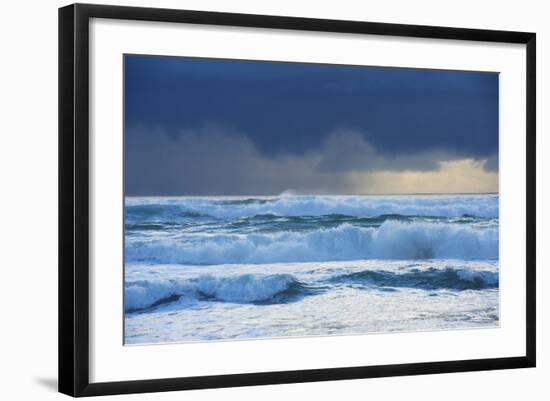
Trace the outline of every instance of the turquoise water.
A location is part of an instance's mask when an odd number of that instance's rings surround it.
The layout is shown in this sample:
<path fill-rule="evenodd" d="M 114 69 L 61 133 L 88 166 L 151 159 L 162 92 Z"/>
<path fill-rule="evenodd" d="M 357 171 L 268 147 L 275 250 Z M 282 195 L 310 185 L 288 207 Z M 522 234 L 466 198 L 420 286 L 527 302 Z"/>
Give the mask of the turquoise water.
<path fill-rule="evenodd" d="M 126 198 L 125 214 L 125 338 L 127 343 L 144 343 L 363 333 L 386 331 L 428 330 L 498 326 L 498 194 L 476 195 L 340 196 L 233 197 Z"/>

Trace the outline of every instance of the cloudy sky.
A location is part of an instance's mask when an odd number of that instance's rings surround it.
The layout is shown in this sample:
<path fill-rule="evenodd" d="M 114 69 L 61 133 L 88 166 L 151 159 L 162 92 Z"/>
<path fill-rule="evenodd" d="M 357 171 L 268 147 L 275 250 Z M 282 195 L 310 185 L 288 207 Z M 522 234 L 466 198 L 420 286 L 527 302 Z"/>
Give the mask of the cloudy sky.
<path fill-rule="evenodd" d="M 275 195 L 283 193 L 313 194 L 445 193 L 498 192 L 498 73 L 487 73 L 309 64 L 143 56 L 127 55 L 125 59 L 125 189 L 127 195 L 144 196 L 188 195 Z"/>

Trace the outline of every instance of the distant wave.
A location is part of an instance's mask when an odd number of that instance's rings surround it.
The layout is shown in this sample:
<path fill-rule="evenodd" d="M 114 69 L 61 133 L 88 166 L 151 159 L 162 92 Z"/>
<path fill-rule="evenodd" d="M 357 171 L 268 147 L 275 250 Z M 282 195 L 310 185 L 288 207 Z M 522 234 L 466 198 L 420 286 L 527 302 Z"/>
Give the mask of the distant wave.
<path fill-rule="evenodd" d="M 338 214 L 315 216 L 281 216 L 270 214 L 260 214 L 221 222 L 212 220 L 207 217 L 197 217 L 188 219 L 184 217 L 168 219 L 163 219 L 158 216 L 151 219 L 134 220 L 126 219 L 125 228 L 128 233 L 152 231 L 157 232 L 177 232 L 182 233 L 201 232 L 205 233 L 215 231 L 219 233 L 237 232 L 241 233 L 287 231 L 308 231 L 326 228 L 333 228 L 345 223 L 360 227 L 378 227 L 387 221 L 414 222 L 428 222 L 451 223 L 482 227 L 492 226 L 496 227 L 496 219 L 484 219 L 471 216 L 465 216 L 452 218 L 428 216 L 414 216 L 395 214 L 389 214 L 370 217 L 360 217 Z"/>
<path fill-rule="evenodd" d="M 285 262 L 328 261 L 371 259 L 460 259 L 465 260 L 498 258 L 498 229 L 494 227 L 473 227 L 461 224 L 441 223 L 411 223 L 388 220 L 379 227 L 359 227 L 345 223 L 333 228 L 302 232 L 298 231 L 280 231 L 272 233 L 220 234 L 196 235 L 193 239 L 179 242 L 175 240 L 154 240 L 127 242 L 125 250 L 126 261 L 131 262 L 196 264 L 268 263 Z"/>
<path fill-rule="evenodd" d="M 210 216 L 223 219 L 229 219 L 270 214 L 281 216 L 316 216 L 336 214 L 355 216 L 376 216 L 394 214 L 420 216 L 459 217 L 466 215 L 488 218 L 498 218 L 498 195 L 439 195 L 435 196 L 289 196 L 269 198 L 240 198 L 236 199 L 220 198 L 152 198 L 148 199 L 126 198 L 126 217 L 131 220 L 145 215 L 169 218 L 181 218 L 199 216 Z"/>
<path fill-rule="evenodd" d="M 125 312 L 136 312 L 149 310 L 179 301 L 179 308 L 192 305 L 198 301 L 262 304 L 287 303 L 309 296 L 318 294 L 330 288 L 323 284 L 329 283 L 333 285 L 352 285 L 357 289 L 357 285 L 383 290 L 405 288 L 414 288 L 424 290 L 437 290 L 444 289 L 457 291 L 499 288 L 498 272 L 482 270 L 452 269 L 453 268 L 439 269 L 430 268 L 425 270 L 411 270 L 404 272 L 396 272 L 380 270 L 366 270 L 344 275 L 339 275 L 329 278 L 326 283 L 318 282 L 305 285 L 289 274 L 278 274 L 268 275 L 246 274 L 229 277 L 216 277 L 209 275 L 202 275 L 197 277 L 167 280 L 143 280 L 125 283 Z"/>

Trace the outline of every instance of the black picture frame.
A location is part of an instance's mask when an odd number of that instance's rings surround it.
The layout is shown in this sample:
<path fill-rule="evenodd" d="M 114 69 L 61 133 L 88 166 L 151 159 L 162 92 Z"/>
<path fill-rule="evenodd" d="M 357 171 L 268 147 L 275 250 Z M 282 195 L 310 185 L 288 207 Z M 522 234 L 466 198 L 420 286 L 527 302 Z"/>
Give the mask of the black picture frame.
<path fill-rule="evenodd" d="M 181 390 L 351 379 L 534 367 L 536 363 L 536 272 L 535 247 L 536 225 L 535 139 L 536 121 L 536 37 L 534 33 L 424 26 L 273 16 L 98 5 L 74 4 L 59 9 L 59 295 L 59 391 L 72 396 L 84 396 Z M 91 18 L 150 21 L 329 32 L 526 44 L 526 149 L 527 153 L 526 202 L 526 352 L 524 356 L 514 357 L 386 365 L 222 375 L 95 383 L 89 382 L 89 230 L 89 131 L 89 80 L 88 76 L 89 46 L 89 22 Z"/>

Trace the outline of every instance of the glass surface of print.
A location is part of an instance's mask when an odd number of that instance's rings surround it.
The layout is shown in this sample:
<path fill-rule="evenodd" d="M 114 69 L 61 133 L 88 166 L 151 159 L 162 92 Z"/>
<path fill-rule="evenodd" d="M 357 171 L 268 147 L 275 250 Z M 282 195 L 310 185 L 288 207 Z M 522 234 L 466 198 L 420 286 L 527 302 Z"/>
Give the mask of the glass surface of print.
<path fill-rule="evenodd" d="M 126 55 L 124 64 L 125 90 L 125 259 L 124 294 L 125 344 L 132 344 L 372 333 L 401 331 L 487 328 L 499 326 L 498 73 L 389 68 L 379 67 Z"/>

